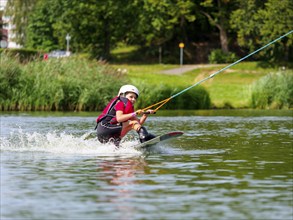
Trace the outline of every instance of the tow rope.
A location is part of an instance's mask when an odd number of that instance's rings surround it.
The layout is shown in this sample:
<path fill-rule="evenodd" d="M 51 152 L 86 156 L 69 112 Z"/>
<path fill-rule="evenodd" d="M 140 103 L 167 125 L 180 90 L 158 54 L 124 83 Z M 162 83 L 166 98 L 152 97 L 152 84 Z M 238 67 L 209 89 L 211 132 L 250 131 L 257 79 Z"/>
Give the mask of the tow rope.
<path fill-rule="evenodd" d="M 189 90 L 194 87 L 211 78 L 223 71 L 235 65 L 251 56 L 255 54 L 285 37 L 293 32 L 293 30 L 292 30 L 287 33 L 270 42 L 264 46 L 247 55 L 233 63 L 227 66 L 212 74 L 196 83 L 192 85 L 177 93 L 166 99 L 154 104 L 142 109 L 136 111 L 137 113 L 142 112 L 147 113 L 147 110 L 150 110 L 152 107 L 157 106 L 159 106 L 152 111 L 156 112 L 157 111 L 164 105 L 169 101 L 174 98 Z"/>

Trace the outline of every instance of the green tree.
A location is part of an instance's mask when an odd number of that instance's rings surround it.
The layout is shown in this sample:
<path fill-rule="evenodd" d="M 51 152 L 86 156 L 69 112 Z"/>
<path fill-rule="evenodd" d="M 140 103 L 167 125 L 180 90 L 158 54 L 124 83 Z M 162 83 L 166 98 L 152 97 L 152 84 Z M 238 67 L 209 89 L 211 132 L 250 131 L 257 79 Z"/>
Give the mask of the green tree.
<path fill-rule="evenodd" d="M 181 40 L 187 41 L 186 26 L 186 22 L 193 22 L 196 18 L 196 17 L 193 11 L 194 7 L 193 1 L 189 0 L 185 1 L 181 0 L 166 0 L 162 1 L 150 0 L 144 0 L 141 4 L 141 9 L 139 19 L 139 23 L 137 33 L 139 33 L 141 38 L 146 45 L 160 45 L 165 42 L 171 39 L 175 35 L 178 28 L 181 34 Z"/>
<path fill-rule="evenodd" d="M 221 44 L 222 51 L 229 52 L 229 41 L 233 40 L 235 33 L 237 33 L 238 44 L 244 48 L 252 51 L 271 40 L 293 29 L 292 6 L 292 1 L 288 0 L 204 0 L 107 0 L 100 1 L 94 0 L 8 0 L 8 5 L 5 14 L 10 15 L 15 26 L 16 42 L 30 48 L 49 51 L 55 49 L 66 49 L 66 34 L 71 34 L 70 49 L 74 52 L 84 52 L 91 53 L 94 58 L 110 59 L 110 52 L 118 43 L 123 42 L 130 45 L 139 45 L 150 54 L 157 52 L 157 46 L 164 46 L 172 56 L 178 49 L 178 42 L 183 41 L 186 46 L 184 51 L 188 59 L 192 60 L 194 52 L 194 46 L 197 41 L 206 42 L 211 45 L 215 35 Z M 289 60 L 292 49 L 292 36 L 288 37 L 270 47 L 270 52 L 265 54 L 270 58 L 285 59 Z"/>
<path fill-rule="evenodd" d="M 238 42 L 240 46 L 248 48 L 251 52 L 293 29 L 293 2 L 290 0 L 266 0 L 268 1 L 253 0 L 243 1 L 239 0 L 239 9 L 235 10 L 232 14 L 230 22 L 231 22 L 231 27 L 237 32 Z M 281 60 L 285 59 L 288 60 L 290 47 L 292 47 L 292 42 L 293 36 L 289 35 L 288 37 L 272 45 L 265 51 L 261 53 L 267 59 L 274 59 Z"/>
<path fill-rule="evenodd" d="M 64 26 L 68 26 L 72 33 L 74 39 L 73 46 L 79 51 L 88 51 L 97 58 L 104 58 L 108 59 L 110 56 L 110 50 L 115 47 L 117 43 L 126 39 L 129 32 L 132 32 L 132 25 L 136 18 L 132 15 L 136 13 L 136 11 L 133 7 L 132 0 L 111 0 L 99 1 L 93 0 L 82 2 L 77 0 L 73 1 L 70 1 L 71 7 L 67 8 L 59 24 L 56 24 L 56 29 L 60 31 L 64 30 Z M 76 19 L 77 16 L 80 19 Z"/>
<path fill-rule="evenodd" d="M 203 7 L 200 9 L 201 13 L 205 15 L 212 26 L 214 26 L 219 30 L 219 34 L 220 38 L 221 48 L 223 52 L 228 53 L 229 51 L 229 43 L 228 32 L 230 29 L 229 21 L 231 12 L 235 9 L 235 1 L 229 0 L 219 0 L 215 1 L 211 0 L 205 0 L 199 4 Z"/>
<path fill-rule="evenodd" d="M 265 8 L 259 9 L 257 16 L 262 24 L 260 27 L 261 43 L 265 44 L 269 42 L 277 37 L 282 35 L 292 30 L 293 30 L 293 0 L 284 0 L 280 1 L 274 0 L 269 0 L 265 4 Z M 278 43 L 273 45 L 269 49 L 268 56 L 266 56 L 270 59 L 283 60 L 289 61 L 289 54 L 290 46 L 292 49 L 293 37 L 293 33 Z"/>
<path fill-rule="evenodd" d="M 144 55 L 153 58 L 157 51 L 158 47 L 163 48 L 163 53 L 168 54 L 173 54 L 178 48 L 178 43 L 183 41 L 187 47 L 192 37 L 189 33 L 188 25 L 191 25 L 196 19 L 196 15 L 194 11 L 195 5 L 192 0 L 166 0 L 162 1 L 152 0 L 136 0 L 135 2 L 138 13 L 137 19 L 134 31 L 130 42 L 141 46 L 144 50 Z M 184 53 L 191 59 L 191 55 L 188 51 L 186 46 L 185 48 Z"/>
<path fill-rule="evenodd" d="M 28 48 L 38 49 L 48 51 L 53 50 L 59 48 L 58 39 L 55 35 L 55 31 L 53 25 L 56 21 L 62 12 L 62 4 L 60 4 L 55 0 L 48 1 L 44 0 L 39 0 L 35 6 L 29 18 L 29 22 L 28 27 L 26 31 L 27 38 L 26 39 L 25 46 Z"/>
<path fill-rule="evenodd" d="M 29 35 L 30 37 L 26 44 L 33 47 L 37 46 L 44 49 L 51 49 L 54 45 L 60 48 L 65 48 L 65 37 L 68 32 L 71 36 L 71 47 L 73 51 L 84 52 L 90 52 L 95 58 L 108 58 L 110 54 L 110 49 L 114 47 L 116 43 L 127 38 L 128 33 L 132 31 L 132 20 L 135 20 L 133 15 L 137 12 L 133 8 L 132 0 L 107 0 L 103 1 L 89 0 L 85 1 L 73 0 L 54 0 L 48 1 L 44 0 L 40 0 L 41 2 L 37 5 L 30 18 Z"/>

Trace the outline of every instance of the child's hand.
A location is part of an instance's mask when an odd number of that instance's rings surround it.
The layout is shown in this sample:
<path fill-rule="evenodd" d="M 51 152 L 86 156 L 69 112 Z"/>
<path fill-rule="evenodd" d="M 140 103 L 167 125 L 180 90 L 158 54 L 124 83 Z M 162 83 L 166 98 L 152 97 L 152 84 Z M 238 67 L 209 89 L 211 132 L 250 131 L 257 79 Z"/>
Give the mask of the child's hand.
<path fill-rule="evenodd" d="M 143 115 L 151 114 L 155 114 L 156 112 L 155 111 L 150 109 L 150 110 L 145 111 L 141 110 L 137 110 L 136 113 L 138 115 L 140 115 L 145 114 Z"/>
<path fill-rule="evenodd" d="M 138 115 L 142 115 L 144 112 L 144 111 L 140 109 L 136 111 L 137 116 Z"/>
<path fill-rule="evenodd" d="M 145 112 L 143 113 L 146 114 L 155 114 L 156 112 L 154 110 L 150 109 Z"/>

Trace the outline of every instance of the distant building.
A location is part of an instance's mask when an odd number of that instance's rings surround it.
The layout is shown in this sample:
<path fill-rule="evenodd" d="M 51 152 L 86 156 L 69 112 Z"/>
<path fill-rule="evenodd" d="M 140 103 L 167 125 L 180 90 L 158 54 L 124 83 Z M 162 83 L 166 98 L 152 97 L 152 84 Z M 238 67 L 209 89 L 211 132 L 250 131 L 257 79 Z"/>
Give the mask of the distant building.
<path fill-rule="evenodd" d="M 0 39 L 0 47 L 5 48 L 18 48 L 22 47 L 11 40 L 13 37 L 14 36 L 13 31 L 13 25 L 11 22 L 9 17 L 3 15 L 1 19 L 0 17 L 0 21 L 3 25 L 2 29 L 0 30 L 1 32 L 2 39 Z M 0 0 L 0 11 L 4 12 L 7 1 L 8 0 Z"/>
<path fill-rule="evenodd" d="M 4 11 L 4 9 L 6 5 L 7 0 L 0 0 L 0 11 Z"/>

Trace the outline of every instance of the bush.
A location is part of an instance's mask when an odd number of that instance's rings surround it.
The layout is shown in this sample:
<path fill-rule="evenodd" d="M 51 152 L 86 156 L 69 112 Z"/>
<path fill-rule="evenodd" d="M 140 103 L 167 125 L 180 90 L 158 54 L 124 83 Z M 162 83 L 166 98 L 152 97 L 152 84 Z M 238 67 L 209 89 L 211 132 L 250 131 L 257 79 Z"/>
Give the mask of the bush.
<path fill-rule="evenodd" d="M 216 49 L 211 52 L 208 58 L 209 59 L 209 63 L 219 64 L 222 63 L 232 63 L 238 60 L 238 58 L 234 53 L 230 52 L 226 53 L 224 52 L 220 49 Z"/>
<path fill-rule="evenodd" d="M 251 104 L 253 108 L 268 109 L 274 109 L 293 108 L 293 70 L 290 71 L 284 71 L 276 73 L 271 73 L 262 78 L 253 84 L 252 89 L 252 93 Z"/>
<path fill-rule="evenodd" d="M 161 109 L 209 109 L 211 105 L 211 101 L 208 93 L 203 87 L 199 86 L 187 91 L 179 96 L 173 98 L 164 105 L 163 105 Z M 176 94 L 186 88 L 177 88 L 175 89 L 164 85 L 160 85 L 155 87 L 144 84 L 137 85 L 140 89 L 140 91 L 143 95 L 143 99 L 137 99 L 137 108 L 141 109 L 150 106 L 166 99 Z M 159 105 L 152 107 L 152 109 L 156 109 Z"/>

